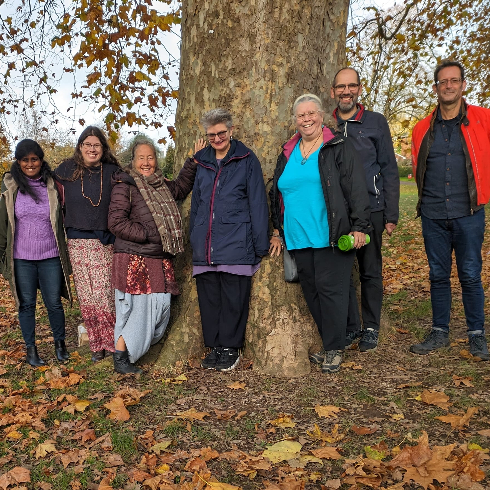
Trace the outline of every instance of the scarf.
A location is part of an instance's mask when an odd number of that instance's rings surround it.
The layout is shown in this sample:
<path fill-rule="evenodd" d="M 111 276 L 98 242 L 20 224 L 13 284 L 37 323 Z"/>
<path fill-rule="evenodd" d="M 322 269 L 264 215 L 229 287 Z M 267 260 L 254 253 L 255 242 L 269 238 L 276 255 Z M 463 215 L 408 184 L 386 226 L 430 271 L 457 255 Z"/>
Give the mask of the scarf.
<path fill-rule="evenodd" d="M 156 224 L 160 235 L 163 247 L 163 251 L 175 255 L 183 251 L 183 237 L 181 216 L 176 203 L 165 181 L 161 170 L 157 168 L 153 174 L 147 177 L 143 176 L 137 172 L 130 166 L 124 169 L 135 181 L 137 187 L 149 209 Z"/>

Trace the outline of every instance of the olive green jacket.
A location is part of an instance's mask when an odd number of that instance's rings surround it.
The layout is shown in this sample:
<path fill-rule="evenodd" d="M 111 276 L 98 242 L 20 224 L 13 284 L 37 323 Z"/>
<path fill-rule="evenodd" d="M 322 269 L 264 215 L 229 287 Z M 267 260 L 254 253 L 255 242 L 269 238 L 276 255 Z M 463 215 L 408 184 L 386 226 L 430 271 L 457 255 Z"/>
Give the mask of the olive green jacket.
<path fill-rule="evenodd" d="M 1 188 L 0 209 L 0 273 L 5 279 L 9 281 L 11 290 L 17 306 L 19 308 L 19 301 L 15 283 L 14 264 L 13 255 L 15 231 L 15 224 L 14 207 L 18 191 L 18 187 L 10 173 L 5 173 Z M 61 205 L 58 198 L 58 192 L 54 180 L 50 179 L 47 185 L 51 224 L 56 239 L 64 277 L 64 281 L 62 287 L 62 296 L 72 302 L 70 283 L 71 265 L 69 260 L 63 224 L 62 211 Z"/>

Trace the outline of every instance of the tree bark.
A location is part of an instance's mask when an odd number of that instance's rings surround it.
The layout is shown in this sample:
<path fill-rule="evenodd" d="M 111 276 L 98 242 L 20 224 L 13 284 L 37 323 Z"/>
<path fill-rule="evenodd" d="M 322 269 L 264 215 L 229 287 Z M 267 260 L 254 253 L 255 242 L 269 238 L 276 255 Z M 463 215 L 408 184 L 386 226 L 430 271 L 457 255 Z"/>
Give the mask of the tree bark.
<path fill-rule="evenodd" d="M 221 106 L 231 111 L 234 117 L 235 136 L 252 149 L 261 161 L 265 182 L 272 177 L 281 146 L 292 134 L 292 104 L 299 95 L 308 92 L 318 95 L 324 102 L 327 110 L 331 110 L 330 87 L 335 72 L 345 64 L 345 44 L 349 0 L 253 0 L 224 2 L 220 0 L 182 0 L 182 36 L 179 99 L 176 118 L 176 167 L 181 166 L 196 138 L 204 133 L 198 122 L 205 111 Z M 253 359 L 255 369 L 271 375 L 300 376 L 309 373 L 308 349 L 320 346 L 318 334 L 298 284 L 285 284 L 281 257 L 273 259 L 266 257 L 254 278 L 246 338 L 246 355 Z M 176 262 L 176 269 L 183 293 L 173 306 L 172 325 L 158 360 L 159 364 L 170 364 L 202 354 L 203 344 L 195 284 L 191 276 L 190 251 Z M 183 207 L 183 216 L 188 217 L 189 201 Z"/>

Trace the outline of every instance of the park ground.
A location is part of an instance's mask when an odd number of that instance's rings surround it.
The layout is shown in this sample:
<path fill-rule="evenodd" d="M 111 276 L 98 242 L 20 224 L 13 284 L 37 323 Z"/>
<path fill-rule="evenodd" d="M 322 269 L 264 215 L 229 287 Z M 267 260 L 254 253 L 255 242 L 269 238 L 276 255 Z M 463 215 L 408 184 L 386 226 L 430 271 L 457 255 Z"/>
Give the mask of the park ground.
<path fill-rule="evenodd" d="M 307 377 L 291 379 L 274 378 L 256 373 L 248 360 L 230 374 L 201 370 L 196 359 L 167 371 L 157 371 L 150 365 L 144 366 L 145 373 L 137 379 L 113 374 L 111 359 L 93 366 L 87 347 L 76 348 L 76 328 L 81 319 L 78 308 L 67 309 L 68 346 L 73 358 L 67 366 L 55 363 L 47 316 L 41 304 L 38 311 L 39 351 L 51 363 L 46 368 L 32 369 L 23 363 L 24 352 L 14 307 L 5 282 L 0 279 L 0 489 L 153 489 L 282 490 L 379 488 L 397 490 L 422 488 L 435 489 L 485 490 L 490 488 L 490 364 L 471 357 L 468 350 L 460 288 L 453 269 L 453 303 L 450 347 L 427 357 L 409 354 L 409 345 L 423 338 L 431 322 L 428 273 L 419 220 L 415 219 L 416 190 L 412 184 L 401 185 L 401 220 L 391 239 L 385 236 L 384 251 L 385 300 L 379 348 L 372 353 L 347 352 L 340 373 L 324 376 L 316 366 Z M 484 263 L 483 282 L 487 297 L 490 278 L 490 242 L 487 237 L 483 250 Z"/>

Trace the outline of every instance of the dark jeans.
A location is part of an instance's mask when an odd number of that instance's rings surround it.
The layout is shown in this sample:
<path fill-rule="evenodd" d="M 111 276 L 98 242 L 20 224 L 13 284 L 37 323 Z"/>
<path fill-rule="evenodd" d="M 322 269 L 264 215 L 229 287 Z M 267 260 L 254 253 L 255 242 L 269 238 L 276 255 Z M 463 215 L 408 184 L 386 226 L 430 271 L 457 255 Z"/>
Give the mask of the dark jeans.
<path fill-rule="evenodd" d="M 451 302 L 451 291 L 450 280 L 452 261 L 452 253 L 454 249 L 456 261 L 458 276 L 462 289 L 462 296 L 467 324 L 468 333 L 484 333 L 484 294 L 481 279 L 482 259 L 481 250 L 484 237 L 485 219 L 485 210 L 481 209 L 472 215 L 454 219 L 442 220 L 436 220 L 428 218 L 422 215 L 422 229 L 430 270 L 431 295 L 433 318 L 433 329 L 449 332 L 449 326 Z"/>
<path fill-rule="evenodd" d="M 354 251 L 344 252 L 332 247 L 318 249 L 310 248 L 293 250 L 297 266 L 299 279 L 304 296 L 322 339 L 325 350 L 343 350 L 345 346 L 347 320 L 349 299 L 349 287 L 351 271 L 355 255 Z"/>
<path fill-rule="evenodd" d="M 61 295 L 63 276 L 62 266 L 59 257 L 40 260 L 32 260 L 14 259 L 14 265 L 16 289 L 19 300 L 19 321 L 26 346 L 35 346 L 35 316 L 37 293 L 38 286 L 40 288 L 43 300 L 46 307 L 53 335 L 55 341 L 65 339 L 65 317 L 61 299 Z"/>
<path fill-rule="evenodd" d="M 221 272 L 206 272 L 195 276 L 203 331 L 204 342 L 207 347 L 222 347 L 239 349 L 243 346 L 245 334 L 246 324 L 248 319 L 251 288 L 251 277 Z"/>
<path fill-rule="evenodd" d="M 382 264 L 382 237 L 384 230 L 384 223 L 383 210 L 371 213 L 371 221 L 373 229 L 370 235 L 370 243 L 355 251 L 359 266 L 359 272 L 361 284 L 361 301 L 362 321 L 364 329 L 370 328 L 379 332 L 383 293 Z M 356 290 L 351 274 L 349 297 L 349 310 L 347 328 L 347 332 L 356 332 L 361 330 L 361 325 Z"/>

